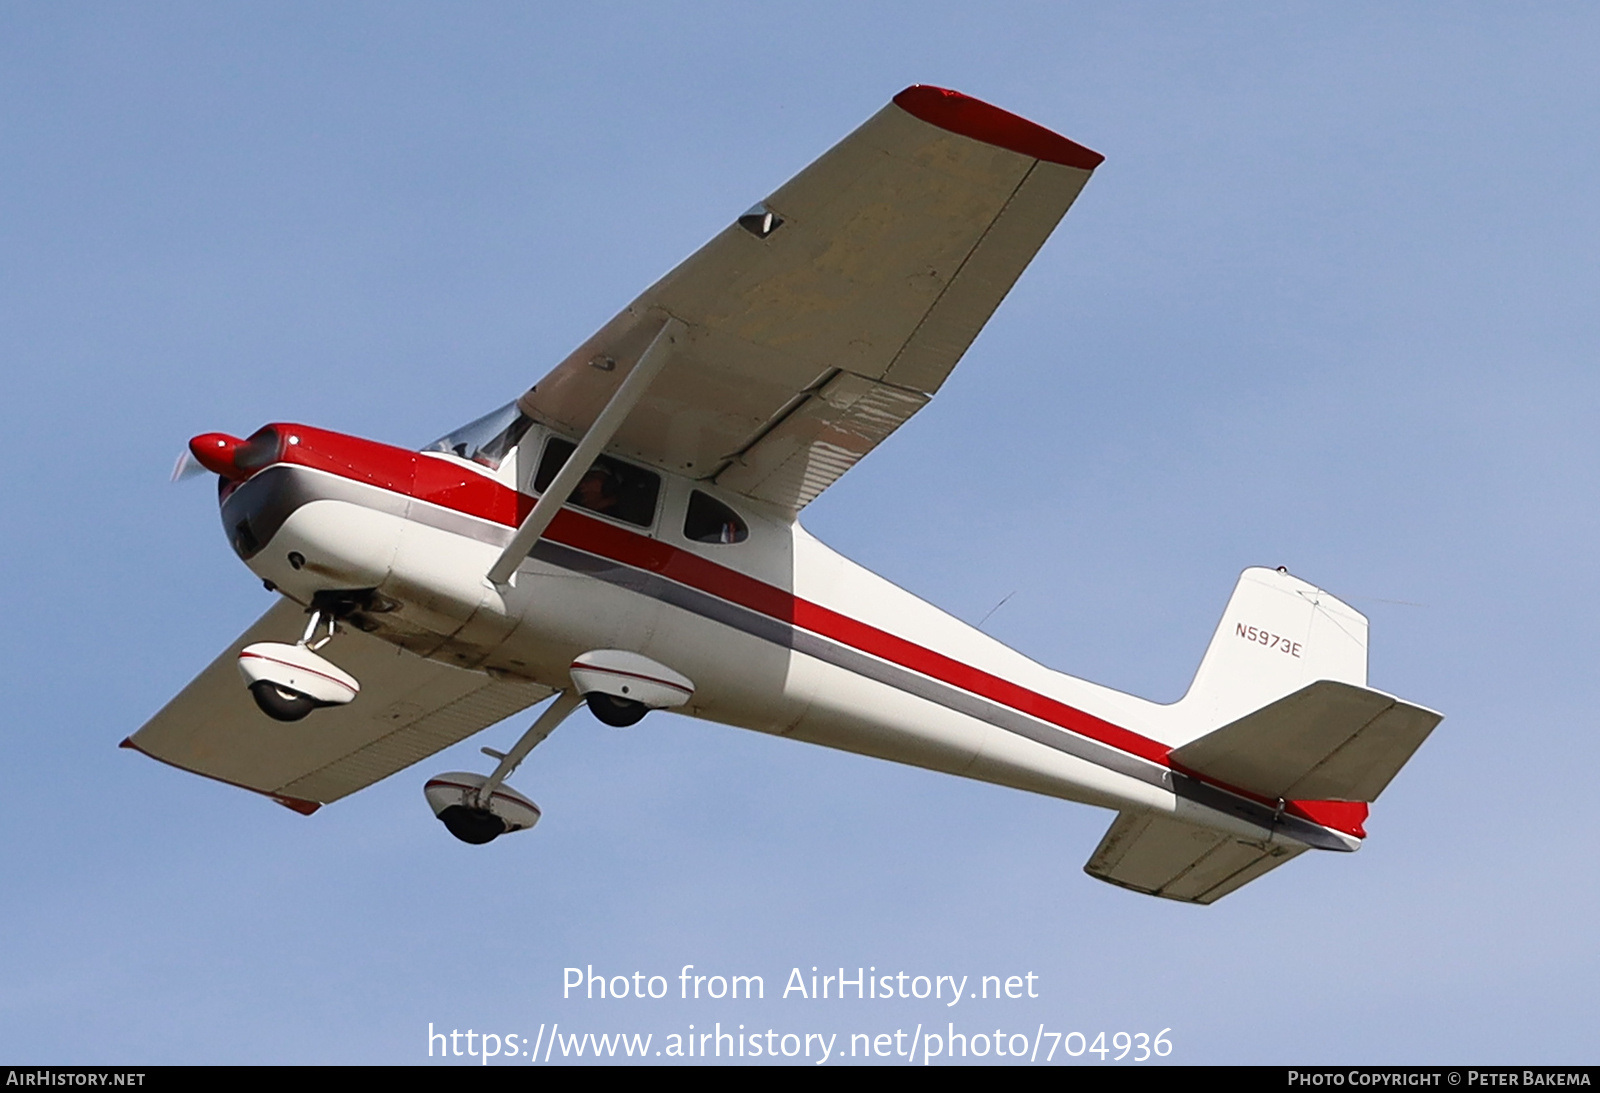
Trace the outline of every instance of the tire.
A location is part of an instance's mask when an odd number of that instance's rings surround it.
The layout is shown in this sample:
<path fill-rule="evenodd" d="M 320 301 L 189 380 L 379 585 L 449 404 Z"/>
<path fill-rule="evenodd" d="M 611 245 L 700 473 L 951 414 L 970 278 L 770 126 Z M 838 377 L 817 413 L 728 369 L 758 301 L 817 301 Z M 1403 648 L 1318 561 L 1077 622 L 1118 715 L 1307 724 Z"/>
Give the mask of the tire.
<path fill-rule="evenodd" d="M 251 685 L 250 689 L 257 706 L 270 717 L 281 722 L 294 722 L 302 719 L 318 707 L 318 702 L 306 695 L 280 686 L 266 680 L 260 680 Z"/>
<path fill-rule="evenodd" d="M 606 725 L 619 728 L 629 727 L 637 723 L 649 712 L 649 708 L 636 701 L 594 691 L 584 696 L 590 710 L 596 718 Z"/>
<path fill-rule="evenodd" d="M 487 810 L 451 804 L 440 812 L 438 818 L 456 838 L 469 844 L 476 845 L 488 844 L 508 829 L 505 821 Z"/>

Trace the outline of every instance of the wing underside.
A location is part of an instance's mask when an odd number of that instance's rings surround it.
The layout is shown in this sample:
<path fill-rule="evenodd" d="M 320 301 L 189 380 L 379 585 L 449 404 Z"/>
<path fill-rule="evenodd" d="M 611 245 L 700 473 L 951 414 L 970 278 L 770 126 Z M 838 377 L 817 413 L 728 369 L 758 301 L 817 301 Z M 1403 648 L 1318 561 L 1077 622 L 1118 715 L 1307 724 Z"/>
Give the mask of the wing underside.
<path fill-rule="evenodd" d="M 554 429 L 582 434 L 669 316 L 687 324 L 688 337 L 610 444 L 613 452 L 796 512 L 918 410 L 941 384 L 1078 194 L 1101 157 L 1022 119 L 956 93 L 918 86 L 906 92 L 645 292 L 521 399 L 524 410 Z"/>
<path fill-rule="evenodd" d="M 358 631 L 342 632 L 336 640 L 339 663 L 362 681 L 362 692 L 350 705 L 319 710 L 304 722 L 275 722 L 257 709 L 235 666 L 239 650 L 256 641 L 295 641 L 304 626 L 304 613 L 289 601 L 280 601 L 124 744 L 180 768 L 266 794 L 304 813 L 370 785 L 547 697 L 552 692 L 532 682 L 509 682 L 424 659 Z"/>

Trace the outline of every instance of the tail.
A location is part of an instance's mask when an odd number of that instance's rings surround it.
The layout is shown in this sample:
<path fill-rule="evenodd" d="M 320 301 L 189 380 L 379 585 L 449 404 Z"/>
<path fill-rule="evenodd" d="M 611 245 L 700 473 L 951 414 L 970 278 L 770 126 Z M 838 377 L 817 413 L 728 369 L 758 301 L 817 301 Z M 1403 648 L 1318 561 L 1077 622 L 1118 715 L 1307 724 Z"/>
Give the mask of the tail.
<path fill-rule="evenodd" d="M 1435 712 L 1367 688 L 1367 619 L 1337 599 L 1281 570 L 1255 568 L 1244 571 L 1192 685 L 1179 706 L 1192 736 L 1169 753 L 1175 768 L 1270 801 L 1283 801 L 1312 819 L 1361 838 L 1365 803 L 1375 800 L 1442 717 Z"/>
<path fill-rule="evenodd" d="M 1189 691 L 1179 703 L 1190 738 L 1170 751 L 1174 769 L 1257 800 L 1244 811 L 1264 827 L 1259 838 L 1247 838 L 1176 817 L 1133 811 L 1121 812 L 1085 868 L 1092 876 L 1141 892 L 1188 902 L 1210 903 L 1315 845 L 1331 849 L 1354 849 L 1364 834 L 1365 805 L 1377 797 L 1441 719 L 1437 713 L 1367 688 L 1367 619 L 1332 596 L 1279 570 L 1255 568 L 1244 571 Z M 1333 829 L 1352 839 L 1327 842 L 1298 821 Z M 1260 802 L 1278 802 L 1262 822 Z"/>
<path fill-rule="evenodd" d="M 1342 601 L 1285 571 L 1257 567 L 1244 570 L 1193 681 L 1180 704 L 1184 722 L 1202 733 L 1224 726 L 1317 680 L 1331 680 L 1365 688 L 1367 677 L 1368 619 Z"/>

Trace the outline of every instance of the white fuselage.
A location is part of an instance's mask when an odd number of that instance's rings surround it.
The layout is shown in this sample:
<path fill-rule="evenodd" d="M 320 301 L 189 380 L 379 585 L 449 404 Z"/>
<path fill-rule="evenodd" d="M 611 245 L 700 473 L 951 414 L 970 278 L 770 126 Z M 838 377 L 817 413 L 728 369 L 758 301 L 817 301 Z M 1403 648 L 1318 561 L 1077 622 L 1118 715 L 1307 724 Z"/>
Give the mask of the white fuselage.
<path fill-rule="evenodd" d="M 1249 838 L 1268 833 L 1251 809 L 1182 790 L 1188 780 L 1165 764 L 1164 752 L 1215 728 L 1184 703 L 1159 705 L 1050 670 L 837 554 L 788 518 L 735 496 L 720 497 L 748 523 L 749 538 L 737 543 L 695 543 L 681 534 L 691 489 L 716 494 L 715 487 L 664 473 L 653 525 L 637 528 L 568 506 L 505 588 L 484 578 L 515 529 L 512 521 L 452 502 L 449 494 L 403 496 L 345 473 L 294 466 L 294 487 L 264 481 L 258 489 L 290 493 L 267 543 L 246 561 L 257 574 L 302 603 L 331 588 L 374 589 L 383 608 L 359 619 L 375 635 L 446 663 L 567 688 L 573 658 L 592 649 L 623 649 L 645 655 L 693 680 L 694 696 L 680 712 L 714 721 L 1108 808 L 1154 810 Z M 466 483 L 531 493 L 531 458 L 508 459 L 494 472 L 456 456 L 424 452 Z M 546 434 L 534 427 L 519 450 L 536 453 Z"/>

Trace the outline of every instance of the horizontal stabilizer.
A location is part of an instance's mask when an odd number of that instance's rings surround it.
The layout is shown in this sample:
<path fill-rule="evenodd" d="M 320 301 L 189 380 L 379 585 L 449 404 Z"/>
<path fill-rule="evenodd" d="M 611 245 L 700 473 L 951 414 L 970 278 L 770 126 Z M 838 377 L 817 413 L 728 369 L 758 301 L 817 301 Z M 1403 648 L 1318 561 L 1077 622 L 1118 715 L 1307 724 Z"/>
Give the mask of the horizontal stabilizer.
<path fill-rule="evenodd" d="M 1303 852 L 1308 847 L 1294 842 L 1247 842 L 1226 833 L 1147 812 L 1121 812 L 1084 868 L 1090 876 L 1143 893 L 1184 902 L 1209 904 Z"/>
<path fill-rule="evenodd" d="M 1370 689 L 1322 679 L 1170 752 L 1173 765 L 1206 778 L 1270 799 L 1369 802 L 1375 800 L 1442 718 L 1440 714 Z"/>

